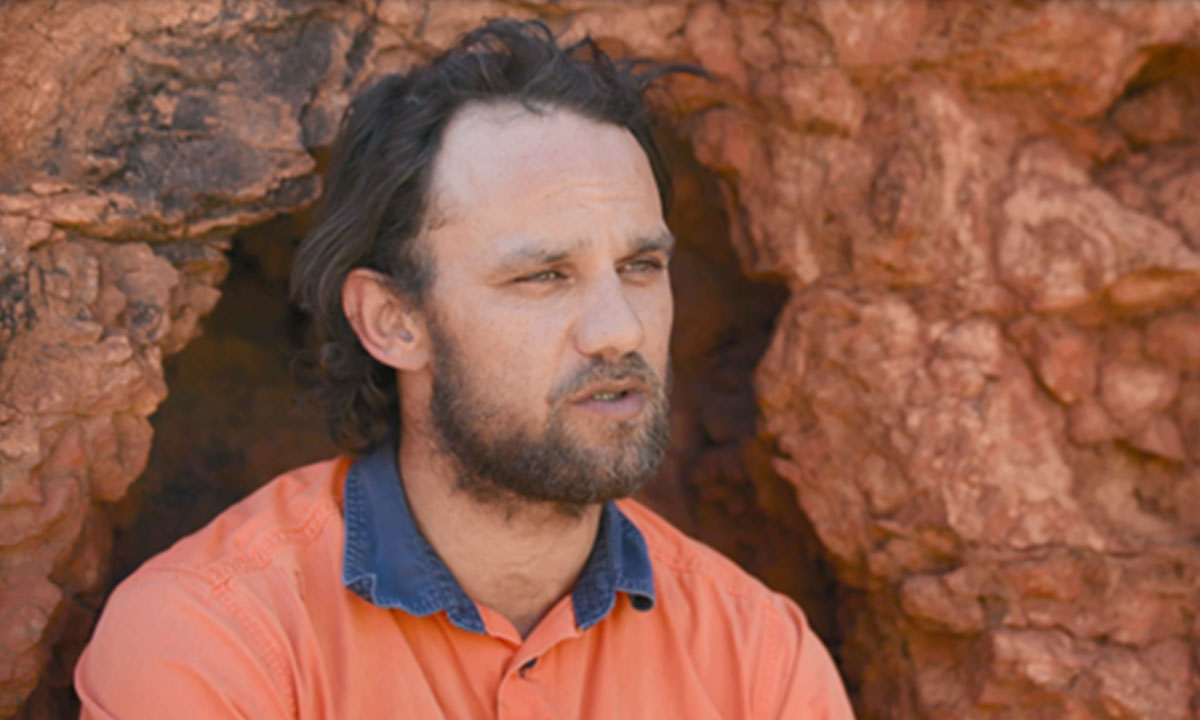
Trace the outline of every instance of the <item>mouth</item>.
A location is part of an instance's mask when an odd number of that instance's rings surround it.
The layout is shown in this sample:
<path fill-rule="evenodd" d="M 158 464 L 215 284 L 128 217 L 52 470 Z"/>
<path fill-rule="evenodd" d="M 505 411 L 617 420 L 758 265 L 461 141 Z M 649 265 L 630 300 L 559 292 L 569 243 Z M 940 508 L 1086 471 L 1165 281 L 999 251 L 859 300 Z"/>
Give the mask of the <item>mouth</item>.
<path fill-rule="evenodd" d="M 606 381 L 590 385 L 572 397 L 571 401 L 573 405 L 608 420 L 630 420 L 641 414 L 646 403 L 647 392 L 645 384 L 635 379 L 626 379 L 618 381 Z"/>
<path fill-rule="evenodd" d="M 613 401 L 627 396 L 630 391 L 620 391 L 616 392 L 599 392 L 591 396 L 588 400 L 599 401 Z"/>
<path fill-rule="evenodd" d="M 645 395 L 645 384 L 633 378 L 620 380 L 599 382 L 590 384 L 571 398 L 571 402 L 579 404 L 593 402 L 612 402 L 621 400 L 635 394 Z"/>

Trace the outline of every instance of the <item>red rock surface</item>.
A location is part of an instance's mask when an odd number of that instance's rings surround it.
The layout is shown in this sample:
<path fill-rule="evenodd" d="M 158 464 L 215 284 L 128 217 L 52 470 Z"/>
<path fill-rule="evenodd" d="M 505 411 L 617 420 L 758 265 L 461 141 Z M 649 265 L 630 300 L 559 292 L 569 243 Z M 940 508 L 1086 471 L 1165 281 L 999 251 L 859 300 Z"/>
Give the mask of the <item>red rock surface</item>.
<path fill-rule="evenodd" d="M 674 344 L 681 368 L 676 450 L 652 498 L 691 528 L 800 597 L 825 621 L 804 528 L 810 522 L 839 583 L 837 644 L 863 718 L 1085 718 L 1174 720 L 1200 708 L 1200 589 L 1200 6 L 1193 2 L 1021 2 L 830 0 L 799 2 L 495 2 L 107 3 L 31 0 L 0 5 L 0 441 L 0 717 L 16 713 L 44 678 L 25 715 L 47 716 L 109 577 L 111 522 L 128 529 L 141 504 L 122 499 L 148 463 L 152 415 L 167 393 L 162 358 L 186 347 L 218 300 L 231 243 L 247 243 L 262 223 L 309 207 L 338 113 L 361 84 L 443 47 L 486 15 L 539 16 L 572 38 L 588 31 L 619 49 L 704 65 L 717 82 L 678 79 L 662 99 L 682 148 L 703 166 L 686 171 L 677 226 L 689 239 L 678 264 L 682 324 Z M 164 429 L 162 468 L 182 462 L 188 436 Z M 251 378 L 268 362 L 219 343 L 203 357 L 243 357 Z M 778 298 L 763 282 L 784 284 L 789 293 L 760 361 Z M 756 363 L 757 433 L 744 370 Z M 185 397 L 186 351 L 170 379 Z M 262 446 L 246 467 L 267 468 Z"/>

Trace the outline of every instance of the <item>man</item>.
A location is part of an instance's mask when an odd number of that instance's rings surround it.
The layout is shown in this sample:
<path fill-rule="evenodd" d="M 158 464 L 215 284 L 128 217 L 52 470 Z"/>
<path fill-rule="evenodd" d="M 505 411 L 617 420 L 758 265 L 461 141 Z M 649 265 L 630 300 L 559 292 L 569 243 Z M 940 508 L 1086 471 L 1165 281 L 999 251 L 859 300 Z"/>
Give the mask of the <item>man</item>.
<path fill-rule="evenodd" d="M 832 662 L 797 607 L 626 497 L 652 476 L 665 452 L 671 298 L 667 271 L 673 240 L 662 218 L 670 184 L 640 96 L 649 79 L 585 42 L 563 51 L 541 24 L 494 21 L 428 66 L 385 79 L 354 102 L 343 121 L 321 213 L 297 260 L 295 288 L 328 332 L 322 355 L 333 435 L 359 455 L 299 469 L 278 478 L 139 570 L 115 592 L 75 673 L 85 718 L 851 718 L 851 711 Z"/>

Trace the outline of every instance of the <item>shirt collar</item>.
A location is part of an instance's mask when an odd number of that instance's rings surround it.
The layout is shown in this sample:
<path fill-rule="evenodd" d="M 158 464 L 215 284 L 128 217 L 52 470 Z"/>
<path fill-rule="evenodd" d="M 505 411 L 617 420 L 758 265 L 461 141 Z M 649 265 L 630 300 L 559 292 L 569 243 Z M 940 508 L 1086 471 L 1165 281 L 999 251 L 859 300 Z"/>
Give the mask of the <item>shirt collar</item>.
<path fill-rule="evenodd" d="M 468 632 L 485 633 L 485 626 L 475 603 L 467 596 L 452 574 L 415 526 L 396 465 L 396 454 L 393 442 L 384 442 L 371 452 L 356 459 L 347 473 L 344 492 L 345 540 L 343 585 L 375 606 L 400 609 L 418 617 L 445 610 L 452 624 Z M 571 595 L 577 626 L 583 631 L 600 621 L 614 608 L 617 592 L 627 593 L 634 608 L 645 611 L 654 607 L 655 595 L 650 561 L 643 535 L 613 502 L 607 502 L 603 507 L 597 539 Z"/>

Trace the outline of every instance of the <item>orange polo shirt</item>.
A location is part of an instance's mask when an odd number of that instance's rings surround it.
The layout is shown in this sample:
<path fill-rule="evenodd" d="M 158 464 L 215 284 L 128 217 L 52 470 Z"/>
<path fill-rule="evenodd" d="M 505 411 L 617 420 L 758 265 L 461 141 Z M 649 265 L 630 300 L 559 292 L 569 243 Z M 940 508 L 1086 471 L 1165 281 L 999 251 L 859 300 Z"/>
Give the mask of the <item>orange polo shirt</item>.
<path fill-rule="evenodd" d="M 139 569 L 115 590 L 74 673 L 84 718 L 176 720 L 228 718 L 425 719 L 764 718 L 852 719 L 852 712 L 834 665 L 797 606 L 752 578 L 718 553 L 686 537 L 643 506 L 628 500 L 605 506 L 597 542 L 574 591 L 555 605 L 524 641 L 505 617 L 470 601 L 412 524 L 390 446 L 352 462 L 346 457 L 284 474 Z"/>

